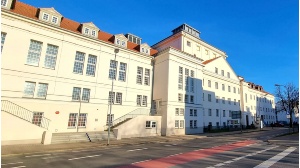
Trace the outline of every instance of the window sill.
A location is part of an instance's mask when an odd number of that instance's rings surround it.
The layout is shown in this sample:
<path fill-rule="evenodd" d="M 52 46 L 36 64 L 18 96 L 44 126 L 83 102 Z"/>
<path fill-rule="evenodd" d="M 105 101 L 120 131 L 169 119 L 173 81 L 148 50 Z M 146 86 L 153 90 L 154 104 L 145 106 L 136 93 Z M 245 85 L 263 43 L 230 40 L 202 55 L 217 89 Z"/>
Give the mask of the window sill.
<path fill-rule="evenodd" d="M 41 67 L 45 69 L 55 70 L 55 68 Z"/>
<path fill-rule="evenodd" d="M 39 67 L 39 65 L 35 65 L 27 64 L 26 63 L 24 64 L 28 66 Z"/>

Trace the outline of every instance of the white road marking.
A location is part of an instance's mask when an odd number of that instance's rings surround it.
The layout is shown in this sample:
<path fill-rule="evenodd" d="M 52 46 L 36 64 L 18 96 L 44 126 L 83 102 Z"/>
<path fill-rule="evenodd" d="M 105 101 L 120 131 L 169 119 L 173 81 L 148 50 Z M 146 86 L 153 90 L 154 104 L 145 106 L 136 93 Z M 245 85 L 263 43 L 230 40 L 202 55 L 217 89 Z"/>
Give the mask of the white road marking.
<path fill-rule="evenodd" d="M 127 150 L 127 152 L 137 151 L 141 150 L 145 150 L 149 148 L 142 148 L 140 149 Z"/>
<path fill-rule="evenodd" d="M 292 152 L 296 149 L 295 147 L 291 147 L 287 149 L 271 158 L 260 164 L 253 168 L 268 168 L 283 158 Z"/>
<path fill-rule="evenodd" d="M 48 156 L 52 154 L 43 154 L 41 155 L 34 155 L 24 156 L 27 157 L 35 157 L 44 156 Z"/>
<path fill-rule="evenodd" d="M 144 162 L 152 160 L 153 159 L 147 159 L 149 160 L 145 160 L 137 162 L 136 162 L 130 164 L 135 164 Z"/>
<path fill-rule="evenodd" d="M 226 164 L 228 164 L 233 162 L 235 162 L 231 160 L 229 161 L 223 162 Z"/>
<path fill-rule="evenodd" d="M 163 145 L 166 146 L 173 146 L 171 145 Z"/>
<path fill-rule="evenodd" d="M 14 162 L 16 163 L 12 163 L 0 164 L 3 165 L 7 165 L 20 164 L 24 162 Z"/>
<path fill-rule="evenodd" d="M 69 159 L 67 160 L 78 160 L 79 159 L 90 158 L 100 156 L 103 154 L 100 155 L 95 155 L 82 157 Z"/>
<path fill-rule="evenodd" d="M 14 168 L 18 168 L 27 167 L 25 166 L 20 166 L 16 167 L 11 167 Z"/>
<path fill-rule="evenodd" d="M 218 164 L 216 164 L 215 167 L 217 167 L 225 165 L 226 164 L 220 163 Z"/>
<path fill-rule="evenodd" d="M 60 156 L 53 156 L 51 157 L 45 157 L 41 159 L 47 159 L 56 158 Z"/>

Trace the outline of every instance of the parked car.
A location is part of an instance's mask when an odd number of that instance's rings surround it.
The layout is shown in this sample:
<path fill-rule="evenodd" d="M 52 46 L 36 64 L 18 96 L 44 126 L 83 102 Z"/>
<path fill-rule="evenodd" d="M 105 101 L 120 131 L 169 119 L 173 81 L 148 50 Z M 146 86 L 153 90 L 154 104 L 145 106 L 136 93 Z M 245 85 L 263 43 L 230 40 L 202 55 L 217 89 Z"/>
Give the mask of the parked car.
<path fill-rule="evenodd" d="M 276 122 L 278 123 L 274 123 L 274 127 L 284 127 L 284 124 L 282 123 Z"/>

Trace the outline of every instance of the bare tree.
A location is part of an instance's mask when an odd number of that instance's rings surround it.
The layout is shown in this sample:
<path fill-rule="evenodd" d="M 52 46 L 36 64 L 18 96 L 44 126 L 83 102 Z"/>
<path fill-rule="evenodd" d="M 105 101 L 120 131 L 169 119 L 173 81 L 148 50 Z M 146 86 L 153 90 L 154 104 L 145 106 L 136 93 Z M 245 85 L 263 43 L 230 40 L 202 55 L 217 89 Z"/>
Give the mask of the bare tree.
<path fill-rule="evenodd" d="M 285 85 L 281 85 L 277 84 L 275 85 L 276 87 L 275 95 L 277 99 L 279 106 L 278 111 L 284 111 L 289 113 L 290 117 L 290 127 L 293 127 L 293 116 L 292 114 L 296 115 L 296 113 L 299 113 L 299 90 L 296 86 L 291 83 L 289 83 Z"/>

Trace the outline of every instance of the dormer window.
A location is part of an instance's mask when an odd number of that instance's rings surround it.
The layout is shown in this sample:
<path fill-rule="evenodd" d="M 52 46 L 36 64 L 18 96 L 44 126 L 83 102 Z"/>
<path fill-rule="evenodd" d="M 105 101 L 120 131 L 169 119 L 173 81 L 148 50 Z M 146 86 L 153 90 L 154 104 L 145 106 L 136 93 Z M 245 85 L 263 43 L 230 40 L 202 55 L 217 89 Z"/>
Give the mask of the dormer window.
<path fill-rule="evenodd" d="M 118 38 L 116 42 L 119 46 L 120 44 L 120 40 Z"/>
<path fill-rule="evenodd" d="M 85 28 L 84 31 L 84 33 L 88 35 L 89 33 L 89 28 Z"/>
<path fill-rule="evenodd" d="M 9 0 L 1 0 L 1 6 L 2 6 L 6 7 L 7 5 L 7 1 Z"/>
<path fill-rule="evenodd" d="M 124 48 L 125 45 L 125 42 L 123 40 L 121 44 Z"/>
<path fill-rule="evenodd" d="M 144 48 L 142 48 L 142 52 L 144 52 Z"/>
<path fill-rule="evenodd" d="M 52 23 L 57 24 L 58 18 L 54 16 L 52 16 L 52 20 L 51 21 Z"/>
<path fill-rule="evenodd" d="M 43 13 L 43 18 L 42 16 L 43 20 L 48 21 L 49 19 L 49 15 L 47 13 Z"/>
<path fill-rule="evenodd" d="M 145 50 L 148 55 L 148 49 Z"/>

